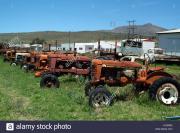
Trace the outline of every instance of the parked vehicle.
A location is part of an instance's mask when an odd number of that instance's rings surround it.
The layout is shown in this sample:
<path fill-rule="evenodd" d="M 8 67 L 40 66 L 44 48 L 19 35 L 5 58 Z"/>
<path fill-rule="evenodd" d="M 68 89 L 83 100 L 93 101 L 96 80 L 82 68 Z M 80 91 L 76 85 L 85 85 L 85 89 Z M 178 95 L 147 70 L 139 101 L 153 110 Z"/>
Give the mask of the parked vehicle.
<path fill-rule="evenodd" d="M 15 60 L 10 64 L 13 66 L 21 65 L 20 66 L 25 62 L 26 57 L 30 57 L 30 53 L 26 52 L 27 53 L 16 53 L 15 56 Z"/>
<path fill-rule="evenodd" d="M 111 94 L 109 90 L 106 89 L 106 85 L 111 87 L 114 86 L 122 87 L 127 85 L 129 84 L 133 84 L 136 91 L 147 91 L 149 92 L 149 96 L 151 99 L 155 99 L 166 105 L 170 105 L 179 103 L 180 97 L 180 86 L 178 82 L 176 81 L 172 75 L 164 71 L 164 68 L 158 67 L 151 68 L 150 69 L 149 64 L 146 59 L 145 62 L 145 66 L 142 65 L 136 62 L 126 61 L 101 60 L 95 59 L 93 60 L 92 61 L 91 74 L 91 79 L 85 86 L 85 95 L 90 97 L 89 98 L 89 105 L 93 107 L 95 107 L 108 106 L 112 104 L 113 100 L 113 94 Z"/>
<path fill-rule="evenodd" d="M 37 70 L 43 70 L 47 69 L 47 65 L 48 61 L 47 62 L 49 52 L 48 54 L 48 52 L 46 53 L 35 52 L 31 52 L 30 55 L 31 56 L 26 56 L 23 65 L 22 63 L 22 68 L 24 68 L 27 72 L 29 71 L 33 72 Z"/>
<path fill-rule="evenodd" d="M 15 58 L 16 50 L 7 50 L 4 55 L 4 59 L 3 60 L 4 62 L 9 61 L 11 62 L 15 60 Z"/>
<path fill-rule="evenodd" d="M 52 87 L 59 88 L 60 84 L 58 78 L 60 76 L 66 74 L 79 75 L 83 75 L 81 76 L 87 77 L 89 73 L 90 61 L 90 60 L 88 57 L 84 56 L 80 56 L 72 54 L 52 54 L 48 56 L 48 70 L 42 72 L 42 71 L 36 73 L 37 77 L 39 75 L 41 75 L 40 87 L 46 87 L 50 88 Z"/>
<path fill-rule="evenodd" d="M 143 55 L 143 53 L 142 42 L 139 40 L 126 40 L 122 42 L 122 44 L 120 52 L 123 56 L 139 56 Z"/>
<path fill-rule="evenodd" d="M 120 61 L 126 61 L 137 62 L 141 62 L 145 59 L 143 59 L 138 56 L 125 56 L 121 58 Z"/>

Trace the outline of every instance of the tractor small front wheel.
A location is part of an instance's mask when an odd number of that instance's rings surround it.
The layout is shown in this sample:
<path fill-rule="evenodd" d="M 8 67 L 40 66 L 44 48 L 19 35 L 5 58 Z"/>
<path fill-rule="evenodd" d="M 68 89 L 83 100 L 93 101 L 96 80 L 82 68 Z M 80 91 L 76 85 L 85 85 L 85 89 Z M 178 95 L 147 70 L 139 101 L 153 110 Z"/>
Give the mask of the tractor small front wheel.
<path fill-rule="evenodd" d="M 89 104 L 90 106 L 95 108 L 109 106 L 112 104 L 113 98 L 110 96 L 112 96 L 111 94 L 107 89 L 103 88 L 97 88 L 93 90 L 92 90 L 89 97 Z"/>
<path fill-rule="evenodd" d="M 24 72 L 28 72 L 28 66 L 29 65 L 25 64 L 21 66 L 21 68 Z"/>
<path fill-rule="evenodd" d="M 13 62 L 9 65 L 13 66 L 17 66 L 16 62 Z"/>
<path fill-rule="evenodd" d="M 46 74 L 48 75 L 45 75 L 41 78 L 40 85 L 41 88 L 59 88 L 60 84 L 60 83 L 58 79 L 55 75 L 50 74 Z"/>

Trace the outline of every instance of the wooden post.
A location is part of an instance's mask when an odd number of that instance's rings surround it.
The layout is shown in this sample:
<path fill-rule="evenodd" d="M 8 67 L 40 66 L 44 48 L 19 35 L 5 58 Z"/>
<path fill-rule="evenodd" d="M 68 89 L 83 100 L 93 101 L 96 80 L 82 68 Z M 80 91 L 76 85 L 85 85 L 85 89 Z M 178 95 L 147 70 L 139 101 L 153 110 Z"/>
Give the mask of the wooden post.
<path fill-rule="evenodd" d="M 98 56 L 100 56 L 101 47 L 100 42 L 100 38 L 98 41 Z"/>
<path fill-rule="evenodd" d="M 57 39 L 55 43 L 56 47 L 56 52 L 57 50 Z"/>

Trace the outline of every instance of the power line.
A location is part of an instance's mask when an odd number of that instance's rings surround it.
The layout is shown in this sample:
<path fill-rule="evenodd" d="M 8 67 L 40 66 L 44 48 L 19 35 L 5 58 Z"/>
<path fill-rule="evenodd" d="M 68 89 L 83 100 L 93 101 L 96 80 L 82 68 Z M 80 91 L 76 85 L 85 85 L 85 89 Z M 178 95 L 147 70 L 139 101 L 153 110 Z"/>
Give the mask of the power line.
<path fill-rule="evenodd" d="M 133 39 L 135 34 L 135 22 L 137 21 L 134 20 L 130 20 L 132 21 L 128 21 L 129 26 L 128 29 L 128 39 Z"/>

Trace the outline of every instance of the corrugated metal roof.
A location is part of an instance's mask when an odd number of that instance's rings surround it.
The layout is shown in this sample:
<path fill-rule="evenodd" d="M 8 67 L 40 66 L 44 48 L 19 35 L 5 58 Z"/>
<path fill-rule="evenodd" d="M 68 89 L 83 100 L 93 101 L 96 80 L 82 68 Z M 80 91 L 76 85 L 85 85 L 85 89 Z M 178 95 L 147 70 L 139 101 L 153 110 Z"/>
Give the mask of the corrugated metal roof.
<path fill-rule="evenodd" d="M 176 33 L 180 33 L 180 29 L 174 29 L 176 30 L 171 30 L 159 32 L 156 33 L 158 34 L 167 34 Z"/>

